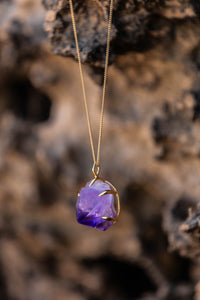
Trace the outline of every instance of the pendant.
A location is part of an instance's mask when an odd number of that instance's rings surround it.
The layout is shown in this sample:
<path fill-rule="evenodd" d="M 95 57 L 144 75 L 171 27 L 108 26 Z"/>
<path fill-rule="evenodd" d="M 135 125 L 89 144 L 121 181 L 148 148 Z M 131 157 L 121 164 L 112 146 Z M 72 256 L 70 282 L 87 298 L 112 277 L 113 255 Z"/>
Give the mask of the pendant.
<path fill-rule="evenodd" d="M 76 206 L 76 215 L 78 223 L 103 231 L 105 231 L 114 224 L 117 220 L 119 216 L 120 212 L 120 203 L 118 191 L 116 189 L 112 184 L 106 181 L 99 177 L 99 168 L 97 173 L 93 168 L 93 172 L 95 176 L 93 180 L 88 182 L 85 187 L 81 188 L 78 198 Z"/>

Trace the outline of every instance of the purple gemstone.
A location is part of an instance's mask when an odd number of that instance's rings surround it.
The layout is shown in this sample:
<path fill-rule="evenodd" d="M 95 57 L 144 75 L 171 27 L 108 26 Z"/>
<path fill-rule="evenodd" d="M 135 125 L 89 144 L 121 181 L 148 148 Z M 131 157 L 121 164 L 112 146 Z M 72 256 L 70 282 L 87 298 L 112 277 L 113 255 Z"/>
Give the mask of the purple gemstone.
<path fill-rule="evenodd" d="M 116 218 L 117 214 L 114 203 L 115 199 L 115 194 L 107 194 L 102 196 L 98 196 L 103 192 L 108 190 L 112 190 L 111 186 L 107 183 L 99 179 L 94 182 L 94 183 L 91 187 L 89 186 L 91 181 L 87 183 L 85 187 L 81 188 L 81 190 L 77 202 L 76 209 L 76 213 L 77 221 L 81 224 L 89 226 L 93 228 L 96 228 L 103 231 L 107 230 L 109 227 L 113 225 L 113 222 L 105 220 L 102 217 Z"/>

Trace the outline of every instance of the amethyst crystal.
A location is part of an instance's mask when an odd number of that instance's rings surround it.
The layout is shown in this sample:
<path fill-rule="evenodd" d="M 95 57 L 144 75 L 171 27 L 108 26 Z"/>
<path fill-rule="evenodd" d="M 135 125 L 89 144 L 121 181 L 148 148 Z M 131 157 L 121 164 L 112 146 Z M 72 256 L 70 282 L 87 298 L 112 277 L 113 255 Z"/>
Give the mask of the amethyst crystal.
<path fill-rule="evenodd" d="M 107 183 L 99 179 L 97 179 L 90 187 L 90 182 L 88 182 L 85 187 L 81 188 L 81 190 L 77 201 L 76 210 L 77 221 L 81 224 L 89 226 L 93 228 L 96 228 L 103 231 L 107 230 L 109 227 L 113 225 L 113 221 L 104 220 L 102 217 L 116 218 L 117 214 L 114 203 L 115 199 L 115 194 L 106 194 L 102 196 L 98 196 L 104 191 L 113 190 L 111 186 Z"/>

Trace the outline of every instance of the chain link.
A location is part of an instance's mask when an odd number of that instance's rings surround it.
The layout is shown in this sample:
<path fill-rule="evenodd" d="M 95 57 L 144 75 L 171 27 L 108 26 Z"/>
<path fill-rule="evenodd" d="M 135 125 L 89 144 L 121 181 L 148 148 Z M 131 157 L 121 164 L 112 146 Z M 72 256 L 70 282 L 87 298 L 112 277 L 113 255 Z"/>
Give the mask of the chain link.
<path fill-rule="evenodd" d="M 70 8 L 71 15 L 75 41 L 76 45 L 78 61 L 80 73 L 84 101 L 85 107 L 88 126 L 90 141 L 94 165 L 96 165 L 99 170 L 100 166 L 100 158 L 102 139 L 103 124 L 104 118 L 105 97 L 106 95 L 106 87 L 108 74 L 109 54 L 110 50 L 111 30 L 112 26 L 113 8 L 113 1 L 115 0 L 110 0 L 110 8 L 108 26 L 107 44 L 106 53 L 105 65 L 104 74 L 103 90 L 102 95 L 101 112 L 100 116 L 99 133 L 98 138 L 97 155 L 95 155 L 94 144 L 92 132 L 91 124 L 88 107 L 88 103 L 86 93 L 82 66 L 80 52 L 77 34 L 76 23 L 74 13 L 73 4 L 72 0 L 69 0 Z"/>

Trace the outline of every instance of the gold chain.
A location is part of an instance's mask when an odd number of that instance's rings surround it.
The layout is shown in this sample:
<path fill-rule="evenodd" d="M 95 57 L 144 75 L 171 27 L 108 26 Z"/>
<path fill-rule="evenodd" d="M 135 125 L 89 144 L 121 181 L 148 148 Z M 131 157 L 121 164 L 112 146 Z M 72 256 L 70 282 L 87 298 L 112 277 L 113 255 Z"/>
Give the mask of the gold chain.
<path fill-rule="evenodd" d="M 108 70 L 109 56 L 110 49 L 111 29 L 112 25 L 113 5 L 113 0 L 110 1 L 110 9 L 108 25 L 107 47 L 106 52 L 105 66 L 104 75 L 103 91 L 102 96 L 101 113 L 100 117 L 99 134 L 97 151 L 97 155 L 95 155 L 94 144 L 91 126 L 91 123 L 89 114 L 88 105 L 84 80 L 82 66 L 80 52 L 78 41 L 76 25 L 72 0 L 69 0 L 73 28 L 76 46 L 78 59 L 80 74 L 84 101 L 88 126 L 90 141 L 94 165 L 98 170 L 99 173 L 100 154 L 102 138 L 103 123 L 104 115 L 105 98 L 106 92 L 106 87 L 108 74 Z"/>

